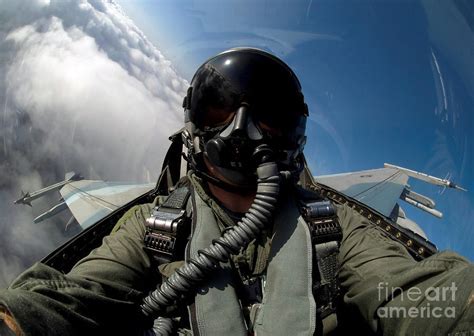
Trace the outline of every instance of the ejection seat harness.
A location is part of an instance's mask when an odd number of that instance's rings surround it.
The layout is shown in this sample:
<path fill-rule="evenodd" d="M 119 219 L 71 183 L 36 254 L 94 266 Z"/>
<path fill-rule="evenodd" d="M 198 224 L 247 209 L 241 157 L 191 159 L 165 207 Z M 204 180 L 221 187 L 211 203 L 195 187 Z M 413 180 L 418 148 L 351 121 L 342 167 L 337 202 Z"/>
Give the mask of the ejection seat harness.
<path fill-rule="evenodd" d="M 342 231 L 338 221 L 335 208 L 331 202 L 320 198 L 312 193 L 313 198 L 308 200 L 300 200 L 300 211 L 310 230 L 312 241 L 315 251 L 314 256 L 318 266 L 313 283 L 313 294 L 317 301 L 317 317 L 320 321 L 329 315 L 335 313 L 340 291 L 338 281 L 338 264 L 337 259 L 339 251 L 339 246 L 342 239 Z M 163 203 L 155 208 L 151 216 L 146 219 L 145 248 L 158 264 L 168 263 L 172 261 L 184 259 L 183 253 L 187 242 L 190 230 L 190 217 L 186 209 L 191 192 L 188 186 L 183 186 L 173 190 Z M 154 328 L 155 334 L 171 334 L 173 330 L 173 322 L 169 319 L 160 317 L 155 320 Z M 154 300 L 149 296 L 142 306 L 142 310 L 152 316 L 153 314 L 148 302 Z"/>
<path fill-rule="evenodd" d="M 145 222 L 146 229 L 144 241 L 145 248 L 158 264 L 168 263 L 177 260 L 184 259 L 184 251 L 190 229 L 190 225 L 188 225 L 189 216 L 186 212 L 186 208 L 187 202 L 190 196 L 190 189 L 186 186 L 182 186 L 171 192 L 171 193 L 162 204 L 154 208 L 152 215 Z"/>

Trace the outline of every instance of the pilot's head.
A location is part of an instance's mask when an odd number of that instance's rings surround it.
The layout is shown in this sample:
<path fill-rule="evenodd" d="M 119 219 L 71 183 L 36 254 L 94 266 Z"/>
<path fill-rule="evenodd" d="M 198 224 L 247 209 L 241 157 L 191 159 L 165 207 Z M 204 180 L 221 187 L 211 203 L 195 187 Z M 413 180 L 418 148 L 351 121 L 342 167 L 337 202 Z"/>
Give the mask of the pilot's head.
<path fill-rule="evenodd" d="M 251 48 L 236 48 L 221 53 L 209 59 L 196 71 L 184 102 L 187 144 L 189 152 L 189 158 L 195 170 L 204 174 L 209 173 L 211 167 L 221 182 L 235 186 L 250 187 L 256 185 L 256 167 L 266 160 L 276 161 L 281 171 L 289 171 L 295 176 L 299 175 L 303 166 L 303 148 L 306 140 L 305 129 L 308 112 L 298 79 L 292 70 L 280 59 L 262 50 Z"/>

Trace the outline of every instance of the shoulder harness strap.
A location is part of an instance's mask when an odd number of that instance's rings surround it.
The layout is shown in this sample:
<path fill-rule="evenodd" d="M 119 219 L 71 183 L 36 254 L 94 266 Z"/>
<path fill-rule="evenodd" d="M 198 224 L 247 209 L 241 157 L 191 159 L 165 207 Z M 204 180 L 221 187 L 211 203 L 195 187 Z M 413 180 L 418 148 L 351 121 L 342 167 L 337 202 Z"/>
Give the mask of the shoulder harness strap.
<path fill-rule="evenodd" d="M 184 250 L 189 232 L 189 225 L 186 225 L 188 221 L 189 217 L 186 211 L 186 207 L 190 194 L 189 186 L 185 185 L 174 189 L 162 204 L 154 208 L 152 215 L 145 221 L 146 230 L 144 240 L 145 248 L 150 254 L 159 264 L 166 263 L 176 260 L 184 259 Z"/>
<path fill-rule="evenodd" d="M 163 160 L 162 169 L 155 188 L 157 195 L 168 195 L 173 189 L 179 181 L 181 177 L 187 174 L 182 170 L 183 150 L 184 127 L 169 137 L 171 144 Z"/>
<path fill-rule="evenodd" d="M 313 282 L 313 294 L 317 302 L 317 312 L 318 318 L 323 319 L 329 315 L 336 312 L 336 307 L 340 294 L 340 289 L 338 279 L 338 260 L 339 248 L 342 238 L 342 230 L 339 223 L 335 208 L 330 201 L 322 199 L 314 199 L 301 202 L 301 212 L 311 232 L 311 236 L 315 251 L 315 260 L 318 266 L 315 274 L 315 278 Z"/>

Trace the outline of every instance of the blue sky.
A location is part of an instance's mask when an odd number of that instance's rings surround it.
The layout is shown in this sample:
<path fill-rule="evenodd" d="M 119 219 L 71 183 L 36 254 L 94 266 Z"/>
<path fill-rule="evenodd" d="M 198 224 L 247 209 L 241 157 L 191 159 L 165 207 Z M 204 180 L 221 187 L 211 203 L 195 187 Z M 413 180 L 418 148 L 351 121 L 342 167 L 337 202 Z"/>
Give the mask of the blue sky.
<path fill-rule="evenodd" d="M 402 203 L 409 217 L 417 221 L 440 249 L 453 249 L 474 261 L 474 250 L 471 243 L 474 233 L 472 218 L 474 213 L 473 146 L 471 134 L 474 129 L 472 110 L 474 106 L 473 21 L 453 4 L 446 2 L 392 1 L 388 2 L 360 1 L 225 1 L 117 1 L 143 32 L 173 64 L 179 74 L 189 81 L 196 67 L 217 52 L 236 46 L 255 46 L 271 51 L 286 61 L 300 78 L 311 113 L 307 129 L 308 139 L 306 153 L 314 174 L 319 175 L 382 167 L 384 161 L 444 178 L 448 173 L 454 181 L 471 191 L 465 193 L 447 189 L 442 195 L 437 187 L 411 180 L 412 189 L 435 200 L 445 217 L 440 220 Z"/>

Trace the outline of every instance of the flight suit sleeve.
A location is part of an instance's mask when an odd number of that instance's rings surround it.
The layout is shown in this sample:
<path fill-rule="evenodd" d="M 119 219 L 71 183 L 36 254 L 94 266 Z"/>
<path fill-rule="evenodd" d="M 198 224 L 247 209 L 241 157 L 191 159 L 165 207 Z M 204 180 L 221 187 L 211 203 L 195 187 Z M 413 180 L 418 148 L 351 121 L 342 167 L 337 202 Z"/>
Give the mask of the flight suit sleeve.
<path fill-rule="evenodd" d="M 444 335 L 462 333 L 472 334 L 474 329 L 474 266 L 464 258 L 453 252 L 446 251 L 438 253 L 422 261 L 415 261 L 402 244 L 386 236 L 384 232 L 347 206 L 338 206 L 338 214 L 343 233 L 339 258 L 341 268 L 339 276 L 344 294 L 344 305 L 351 316 L 365 320 L 372 331 L 386 335 Z"/>
<path fill-rule="evenodd" d="M 150 270 L 150 261 L 142 246 L 145 229 L 143 219 L 149 215 L 151 206 L 143 205 L 130 209 L 119 222 L 119 229 L 103 239 L 102 245 L 76 264 L 72 270 L 66 275 L 41 263 L 36 264 L 22 274 L 5 290 L 0 291 L 0 305 L 6 309 L 7 313 L 19 327 L 24 335 L 107 335 L 112 334 L 129 335 L 140 334 L 147 326 L 140 320 L 139 305 L 143 297 L 152 285 L 152 276 Z"/>

